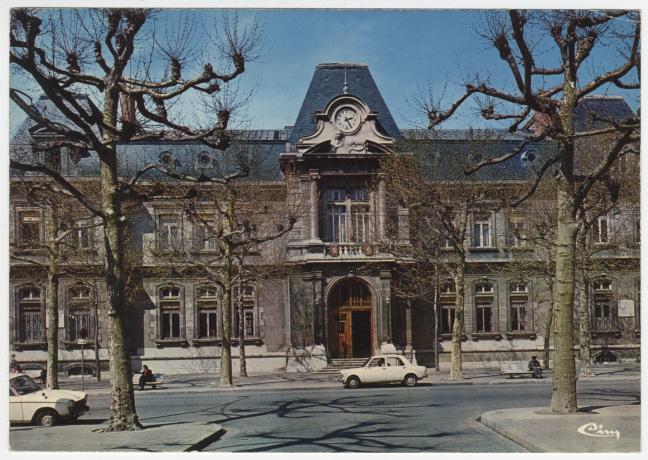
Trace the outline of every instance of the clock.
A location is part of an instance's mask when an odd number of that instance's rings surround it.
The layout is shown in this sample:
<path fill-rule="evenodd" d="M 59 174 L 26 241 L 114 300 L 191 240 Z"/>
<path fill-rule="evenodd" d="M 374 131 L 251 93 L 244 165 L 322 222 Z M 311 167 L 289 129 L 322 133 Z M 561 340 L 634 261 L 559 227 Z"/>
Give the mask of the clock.
<path fill-rule="evenodd" d="M 334 125 L 341 131 L 347 133 L 353 132 L 359 127 L 360 123 L 360 116 L 356 109 L 347 106 L 342 108 L 338 110 L 334 117 Z"/>

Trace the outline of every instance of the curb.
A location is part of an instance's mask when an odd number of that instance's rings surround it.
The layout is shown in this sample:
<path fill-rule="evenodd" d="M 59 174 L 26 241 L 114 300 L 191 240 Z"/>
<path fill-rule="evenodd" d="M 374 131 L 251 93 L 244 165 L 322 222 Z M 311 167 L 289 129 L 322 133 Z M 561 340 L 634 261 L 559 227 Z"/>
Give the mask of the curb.
<path fill-rule="evenodd" d="M 207 431 L 193 439 L 190 446 L 184 449 L 183 452 L 199 451 L 208 445 L 220 438 L 224 434 L 226 430 L 222 426 L 218 424 L 209 424 L 208 427 L 210 427 Z"/>
<path fill-rule="evenodd" d="M 486 412 L 477 418 L 477 421 L 502 436 L 514 442 L 530 452 L 535 453 L 539 453 L 546 452 L 541 446 L 537 445 L 528 439 L 528 438 L 507 429 L 491 417 L 490 412 Z"/>
<path fill-rule="evenodd" d="M 337 389 L 341 388 L 341 384 L 335 383 L 331 383 L 320 385 L 309 385 L 289 384 L 273 387 L 268 387 L 261 383 L 241 386 L 235 386 L 227 388 L 221 388 L 215 385 L 210 384 L 202 385 L 198 387 L 182 388 L 162 388 L 155 390 L 140 392 L 135 392 L 136 395 L 145 397 L 163 394 L 194 393 L 229 392 L 251 391 L 266 392 L 288 390 L 295 391 L 326 390 Z M 489 381 L 478 381 L 472 382 L 468 381 L 422 382 L 418 387 L 461 386 L 496 385 L 544 385 L 553 383 L 551 378 L 544 379 L 512 379 Z M 587 379 L 579 380 L 579 383 L 598 383 L 627 381 L 639 381 L 640 377 L 618 377 L 616 378 Z M 101 396 L 110 394 L 110 388 L 105 389 L 85 390 L 91 396 Z"/>

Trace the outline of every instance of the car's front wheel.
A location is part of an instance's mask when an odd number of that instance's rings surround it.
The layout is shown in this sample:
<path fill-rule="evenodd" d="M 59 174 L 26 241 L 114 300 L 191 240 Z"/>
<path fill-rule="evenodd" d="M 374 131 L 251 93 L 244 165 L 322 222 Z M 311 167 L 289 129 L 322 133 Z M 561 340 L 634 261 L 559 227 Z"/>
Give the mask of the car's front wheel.
<path fill-rule="evenodd" d="M 37 414 L 35 420 L 36 424 L 46 427 L 50 427 L 55 425 L 58 420 L 58 413 L 52 409 L 44 409 Z"/>
<path fill-rule="evenodd" d="M 407 374 L 409 375 L 406 375 L 403 381 L 404 385 L 408 386 L 409 387 L 414 387 L 417 383 L 417 379 L 416 375 L 412 374 Z"/>
<path fill-rule="evenodd" d="M 352 376 L 348 378 L 346 383 L 346 387 L 350 389 L 357 389 L 360 385 L 360 381 L 358 377 L 356 376 Z"/>

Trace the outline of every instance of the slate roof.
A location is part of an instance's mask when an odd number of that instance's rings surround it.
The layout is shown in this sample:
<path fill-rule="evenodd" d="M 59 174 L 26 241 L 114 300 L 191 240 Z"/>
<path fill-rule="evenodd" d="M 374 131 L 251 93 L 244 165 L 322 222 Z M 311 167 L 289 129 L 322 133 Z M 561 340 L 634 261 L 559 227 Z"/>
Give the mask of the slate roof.
<path fill-rule="evenodd" d="M 347 93 L 358 97 L 366 103 L 370 110 L 378 112 L 378 120 L 380 128 L 389 136 L 398 139 L 402 137 L 398 128 L 391 115 L 389 110 L 380 93 L 366 64 L 339 63 L 317 64 L 317 66 L 293 128 L 289 136 L 288 142 L 295 144 L 302 138 L 314 133 L 316 128 L 315 113 L 324 110 L 327 104 L 335 97 L 343 94 L 343 89 L 346 69 Z"/>
<path fill-rule="evenodd" d="M 464 170 L 487 158 L 499 157 L 513 151 L 524 137 L 524 133 L 510 133 L 506 130 L 437 130 L 432 131 L 426 130 L 403 130 L 404 140 L 399 143 L 398 151 L 412 154 L 422 170 L 430 180 L 444 181 L 518 181 L 534 179 L 544 159 L 551 157 L 557 153 L 556 144 L 551 142 L 528 143 L 520 155 L 500 163 L 487 166 L 469 175 L 465 174 Z"/>
<path fill-rule="evenodd" d="M 633 117 L 634 113 L 623 97 L 602 95 L 603 96 L 588 96 L 582 99 L 576 108 L 575 112 L 576 118 L 576 131 L 584 131 L 590 129 L 597 129 L 605 127 L 607 123 L 603 121 L 598 121 L 594 120 L 594 116 L 599 118 L 610 119 L 619 122 Z"/>

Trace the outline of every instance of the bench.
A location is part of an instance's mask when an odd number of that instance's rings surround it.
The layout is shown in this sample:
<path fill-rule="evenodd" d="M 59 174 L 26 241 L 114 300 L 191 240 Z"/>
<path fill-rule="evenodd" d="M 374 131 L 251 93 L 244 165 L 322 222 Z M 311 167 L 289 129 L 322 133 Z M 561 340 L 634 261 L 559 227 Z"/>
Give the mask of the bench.
<path fill-rule="evenodd" d="M 525 375 L 531 377 L 533 376 L 533 372 L 528 369 L 528 362 L 512 362 L 510 363 L 505 363 L 501 364 L 501 373 L 507 376 L 505 377 L 511 379 L 516 375 Z"/>
<path fill-rule="evenodd" d="M 153 374 L 153 376 L 154 380 L 151 380 L 144 382 L 144 387 L 149 386 L 156 390 L 157 386 L 162 386 L 164 383 L 164 375 L 162 374 Z M 135 387 L 139 387 L 139 378 L 140 374 L 134 374 L 133 382 L 133 386 Z"/>

